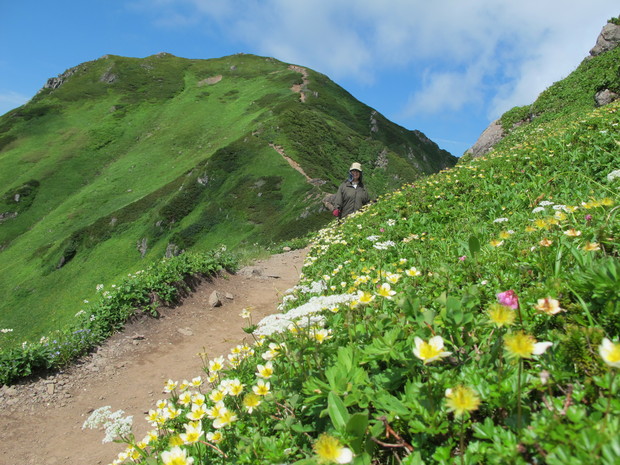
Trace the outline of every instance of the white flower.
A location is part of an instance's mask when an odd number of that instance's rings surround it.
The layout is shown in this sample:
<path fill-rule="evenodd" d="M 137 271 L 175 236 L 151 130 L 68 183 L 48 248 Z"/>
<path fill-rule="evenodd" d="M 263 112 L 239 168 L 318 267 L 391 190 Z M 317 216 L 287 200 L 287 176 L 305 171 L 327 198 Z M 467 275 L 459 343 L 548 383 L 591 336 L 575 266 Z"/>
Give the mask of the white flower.
<path fill-rule="evenodd" d="M 372 246 L 375 248 L 379 250 L 386 250 L 390 247 L 396 246 L 394 245 L 396 244 L 392 241 L 388 241 L 390 240 L 383 242 L 377 242 Z"/>
<path fill-rule="evenodd" d="M 82 429 L 95 429 L 103 426 L 106 435 L 102 441 L 103 443 L 116 441 L 114 440 L 126 438 L 131 434 L 133 416 L 123 417 L 124 411 L 120 410 L 112 413 L 110 406 L 104 406 L 95 410 L 83 424 Z"/>
<path fill-rule="evenodd" d="M 331 308 L 343 303 L 349 303 L 357 298 L 357 293 L 353 294 L 345 294 L 325 296 L 316 296 L 311 298 L 308 302 L 285 313 L 279 313 L 270 315 L 264 318 L 258 323 L 257 328 L 253 334 L 258 336 L 262 335 L 267 336 L 276 333 L 286 332 L 291 324 L 295 323 L 299 325 L 303 318 L 316 313 L 320 313 L 324 308 Z"/>
<path fill-rule="evenodd" d="M 498 218 L 493 221 L 494 223 L 498 223 L 507 222 L 508 220 L 508 218 Z"/>
<path fill-rule="evenodd" d="M 616 179 L 620 179 L 620 168 L 619 170 L 615 170 L 611 172 L 607 175 L 607 180 L 610 182 L 614 181 Z"/>
<path fill-rule="evenodd" d="M 604 338 L 601 343 L 599 347 L 599 353 L 603 359 L 605 363 L 611 367 L 620 368 L 620 344 L 615 344 L 607 338 Z"/>
<path fill-rule="evenodd" d="M 539 205 L 544 207 L 545 206 L 549 206 L 554 205 L 554 202 L 546 201 L 541 201 L 539 204 Z"/>
<path fill-rule="evenodd" d="M 381 237 L 377 235 L 370 235 L 372 236 L 368 236 L 366 239 L 372 242 L 375 242 Z"/>
<path fill-rule="evenodd" d="M 187 451 L 175 445 L 170 451 L 166 451 L 162 452 L 161 457 L 164 465 L 192 465 L 194 462 L 194 458 L 187 456 Z"/>
<path fill-rule="evenodd" d="M 541 206 L 537 206 L 539 207 L 535 207 L 532 211 L 532 213 L 537 213 L 546 211 L 545 210 L 545 208 Z"/>

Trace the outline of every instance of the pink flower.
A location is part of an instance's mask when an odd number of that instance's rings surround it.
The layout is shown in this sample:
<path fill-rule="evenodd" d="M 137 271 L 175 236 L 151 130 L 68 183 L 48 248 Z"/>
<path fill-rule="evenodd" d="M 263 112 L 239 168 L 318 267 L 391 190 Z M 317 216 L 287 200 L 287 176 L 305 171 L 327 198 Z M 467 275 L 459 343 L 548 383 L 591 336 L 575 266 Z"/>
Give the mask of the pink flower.
<path fill-rule="evenodd" d="M 585 219 L 588 223 L 589 222 L 592 220 L 592 215 L 588 214 L 585 215 Z"/>
<path fill-rule="evenodd" d="M 460 261 L 465 261 L 467 257 L 468 256 L 464 255 L 460 257 L 459 258 Z"/>
<path fill-rule="evenodd" d="M 384 232 L 384 228 L 380 228 L 380 232 Z"/>
<path fill-rule="evenodd" d="M 508 291 L 501 292 L 496 295 L 500 304 L 508 307 L 512 309 L 517 309 L 519 305 L 518 298 L 514 290 L 506 290 Z"/>

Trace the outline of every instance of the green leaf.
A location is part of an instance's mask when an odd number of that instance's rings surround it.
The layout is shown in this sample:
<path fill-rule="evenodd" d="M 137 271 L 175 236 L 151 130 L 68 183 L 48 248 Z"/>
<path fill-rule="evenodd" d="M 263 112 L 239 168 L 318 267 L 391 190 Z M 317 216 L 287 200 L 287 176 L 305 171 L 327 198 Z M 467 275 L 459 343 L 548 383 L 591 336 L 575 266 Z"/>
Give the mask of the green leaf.
<path fill-rule="evenodd" d="M 475 236 L 471 236 L 468 241 L 469 251 L 473 258 L 477 253 L 481 252 L 480 251 L 480 243 L 479 239 Z"/>
<path fill-rule="evenodd" d="M 403 417 L 409 415 L 409 410 L 406 405 L 397 398 L 386 392 L 381 392 L 378 396 L 375 402 L 376 409 L 381 409 L 385 411 L 391 415 L 395 415 Z"/>
<path fill-rule="evenodd" d="M 343 401 L 334 392 L 330 392 L 328 396 L 328 413 L 333 424 L 334 428 L 340 431 L 344 430 L 350 418 L 350 416 Z"/>
<path fill-rule="evenodd" d="M 363 436 L 365 434 L 368 424 L 368 414 L 359 412 L 352 415 L 346 425 L 346 432 L 357 437 Z"/>

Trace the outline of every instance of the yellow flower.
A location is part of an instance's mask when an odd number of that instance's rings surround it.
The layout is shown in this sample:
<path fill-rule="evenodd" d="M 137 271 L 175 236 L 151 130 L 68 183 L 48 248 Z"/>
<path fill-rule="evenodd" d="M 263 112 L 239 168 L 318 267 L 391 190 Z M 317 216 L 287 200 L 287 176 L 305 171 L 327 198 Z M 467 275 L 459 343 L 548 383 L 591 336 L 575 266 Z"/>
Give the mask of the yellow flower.
<path fill-rule="evenodd" d="M 216 444 L 222 441 L 223 439 L 223 434 L 219 431 L 215 431 L 217 432 L 211 432 L 207 433 L 206 438 L 209 442 Z"/>
<path fill-rule="evenodd" d="M 501 231 L 499 235 L 500 239 L 506 239 L 510 238 L 511 234 L 509 231 Z"/>
<path fill-rule="evenodd" d="M 221 413 L 223 408 L 225 408 L 223 401 L 217 401 L 212 407 L 205 411 L 208 418 L 213 419 L 219 417 Z"/>
<path fill-rule="evenodd" d="M 166 384 L 164 388 L 164 392 L 169 393 L 173 391 L 177 386 L 177 382 L 173 381 L 174 380 L 169 379 Z"/>
<path fill-rule="evenodd" d="M 266 396 L 270 391 L 270 383 L 262 380 L 258 380 L 257 383 L 252 389 L 254 393 L 260 396 Z"/>
<path fill-rule="evenodd" d="M 507 334 L 504 338 L 504 345 L 509 357 L 529 358 L 533 355 L 539 355 L 545 352 L 552 344 L 551 342 L 537 342 L 533 336 L 528 335 L 521 331 L 511 334 Z"/>
<path fill-rule="evenodd" d="M 190 412 L 186 414 L 186 416 L 189 420 L 194 421 L 198 421 L 202 419 L 207 412 L 206 407 L 203 403 L 202 405 L 193 404 Z"/>
<path fill-rule="evenodd" d="M 603 359 L 605 363 L 611 367 L 616 368 L 620 368 L 620 344 L 613 343 L 605 337 L 599 347 L 599 353 Z"/>
<path fill-rule="evenodd" d="M 148 411 L 148 415 L 146 418 L 147 421 L 151 423 L 160 423 L 160 419 L 161 415 L 159 410 L 152 410 L 152 409 Z"/>
<path fill-rule="evenodd" d="M 219 389 L 213 389 L 209 394 L 209 398 L 214 402 L 216 403 L 221 401 L 225 398 L 226 394 L 223 390 Z"/>
<path fill-rule="evenodd" d="M 166 409 L 165 416 L 168 419 L 172 419 L 176 418 L 181 414 L 181 410 L 178 409 L 174 407 L 169 407 Z"/>
<path fill-rule="evenodd" d="M 184 426 L 186 431 L 178 436 L 183 440 L 184 444 L 193 444 L 199 441 L 203 433 L 202 428 L 202 423 L 198 421 L 194 422 L 190 422 Z"/>
<path fill-rule="evenodd" d="M 546 238 L 543 238 L 539 243 L 540 245 L 544 247 L 548 247 L 552 245 L 553 243 L 553 241 Z"/>
<path fill-rule="evenodd" d="M 610 198 L 605 198 L 600 201 L 600 203 L 601 205 L 606 206 L 613 206 L 614 204 L 614 200 Z"/>
<path fill-rule="evenodd" d="M 594 242 L 585 242 L 587 243 L 583 246 L 583 250 L 588 251 L 595 251 L 600 250 L 600 246 L 598 243 Z"/>
<path fill-rule="evenodd" d="M 390 283 L 395 284 L 398 282 L 401 276 L 400 274 L 396 274 L 388 273 L 388 274 L 386 277 L 386 278 Z"/>
<path fill-rule="evenodd" d="M 533 227 L 528 225 L 528 226 L 525 227 L 525 231 L 528 232 L 532 232 L 536 231 L 536 228 Z"/>
<path fill-rule="evenodd" d="M 412 267 L 405 271 L 405 272 L 408 276 L 413 277 L 420 276 L 422 273 L 414 267 Z"/>
<path fill-rule="evenodd" d="M 534 221 L 534 225 L 539 229 L 545 229 L 549 226 L 546 220 L 544 219 L 539 218 Z"/>
<path fill-rule="evenodd" d="M 166 451 L 162 452 L 161 457 L 164 465 L 192 465 L 194 462 L 194 458 L 188 457 L 186 451 L 175 445 L 170 451 Z"/>
<path fill-rule="evenodd" d="M 550 297 L 545 297 L 547 298 L 538 299 L 537 304 L 533 307 L 537 310 L 550 315 L 554 315 L 564 310 L 559 306 L 559 301 Z"/>
<path fill-rule="evenodd" d="M 174 435 L 170 437 L 168 442 L 170 447 L 180 446 L 183 445 L 183 441 L 180 437 L 179 435 Z"/>
<path fill-rule="evenodd" d="M 458 385 L 455 389 L 446 389 L 446 403 L 448 408 L 455 413 L 455 416 L 460 416 L 467 412 L 473 411 L 477 409 L 480 403 L 480 399 L 474 390 L 466 386 Z"/>
<path fill-rule="evenodd" d="M 192 404 L 201 405 L 205 403 L 205 397 L 203 394 L 199 393 L 194 393 L 191 397 Z"/>
<path fill-rule="evenodd" d="M 243 390 L 244 385 L 237 379 L 231 379 L 233 380 L 228 380 L 225 384 L 226 393 L 231 396 L 235 397 L 239 395 Z"/>
<path fill-rule="evenodd" d="M 512 325 L 514 323 L 516 316 L 516 312 L 508 306 L 502 305 L 498 303 L 493 303 L 488 312 L 490 320 L 494 324 L 499 327 Z"/>
<path fill-rule="evenodd" d="M 156 403 L 156 407 L 159 409 L 165 409 L 168 405 L 168 404 L 167 400 L 158 400 Z"/>
<path fill-rule="evenodd" d="M 414 355 L 420 359 L 426 364 L 427 364 L 440 358 L 449 356 L 452 353 L 443 350 L 444 344 L 443 339 L 439 336 L 433 336 L 427 343 L 418 337 L 414 337 L 415 347 L 413 350 Z"/>
<path fill-rule="evenodd" d="M 494 247 L 498 247 L 502 245 L 503 245 L 504 241 L 502 240 L 491 240 L 490 243 L 491 246 Z"/>
<path fill-rule="evenodd" d="M 273 375 L 273 366 L 271 361 L 269 361 L 264 365 L 257 365 L 257 369 L 256 376 L 261 378 L 268 379 Z"/>
<path fill-rule="evenodd" d="M 396 292 L 392 290 L 390 284 L 386 283 L 383 283 L 379 289 L 377 294 L 387 299 L 391 299 L 394 294 L 396 294 Z"/>
<path fill-rule="evenodd" d="M 214 420 L 213 425 L 214 428 L 219 429 L 227 426 L 231 424 L 237 420 L 237 415 L 233 412 L 229 410 L 225 407 L 223 407 L 220 412 L 220 415 Z"/>
<path fill-rule="evenodd" d="M 200 387 L 202 383 L 202 379 L 199 375 L 198 377 L 193 378 L 190 383 L 191 386 L 194 387 Z"/>
<path fill-rule="evenodd" d="M 357 299 L 360 304 L 366 305 L 373 301 L 375 297 L 375 296 L 370 293 L 371 292 L 364 291 L 363 293 L 361 290 L 358 294 L 358 299 Z"/>
<path fill-rule="evenodd" d="M 243 400 L 243 405 L 250 414 L 253 412 L 254 408 L 258 407 L 260 405 L 261 401 L 261 397 L 256 394 L 252 393 L 247 393 Z"/>
<path fill-rule="evenodd" d="M 209 370 L 211 373 L 215 373 L 221 371 L 224 367 L 224 359 L 223 357 L 219 357 L 209 362 Z"/>
<path fill-rule="evenodd" d="M 327 339 L 331 338 L 331 330 L 325 329 L 315 329 L 313 333 L 313 336 L 316 341 L 322 344 Z"/>
<path fill-rule="evenodd" d="M 338 439 L 327 434 L 322 434 L 318 439 L 314 445 L 315 452 L 318 456 L 321 463 L 335 463 L 342 464 L 351 462 L 353 459 L 353 454 L 351 450 L 341 445 Z"/>

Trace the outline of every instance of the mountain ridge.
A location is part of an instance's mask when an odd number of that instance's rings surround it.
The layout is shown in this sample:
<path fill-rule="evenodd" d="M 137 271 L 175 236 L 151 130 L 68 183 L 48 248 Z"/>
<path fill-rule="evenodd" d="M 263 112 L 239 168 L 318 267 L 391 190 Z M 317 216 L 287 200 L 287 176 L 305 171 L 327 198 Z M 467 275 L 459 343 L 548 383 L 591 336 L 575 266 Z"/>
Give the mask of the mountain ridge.
<path fill-rule="evenodd" d="M 2 327 L 24 326 L 24 318 L 7 317 L 11 309 L 46 300 L 35 313 L 41 321 L 58 312 L 66 322 L 69 311 L 48 309 L 72 301 L 71 314 L 79 310 L 80 300 L 90 298 L 97 283 L 112 281 L 148 261 L 192 249 L 205 250 L 224 242 L 230 247 L 265 246 L 300 236 L 332 220 L 322 200 L 339 185 L 352 161 L 361 161 L 375 197 L 423 176 L 455 164 L 457 159 L 418 132 L 404 129 L 357 100 L 322 73 L 266 57 L 242 54 L 207 60 L 178 58 L 166 52 L 141 59 L 109 55 L 74 66 L 48 81 L 29 103 L 0 116 L 0 269 L 16 262 L 12 276 L 0 279 L 0 289 L 12 297 L 4 305 Z M 294 169 L 289 160 L 297 164 L 313 182 Z M 91 277 L 84 276 L 82 269 L 94 270 Z"/>

